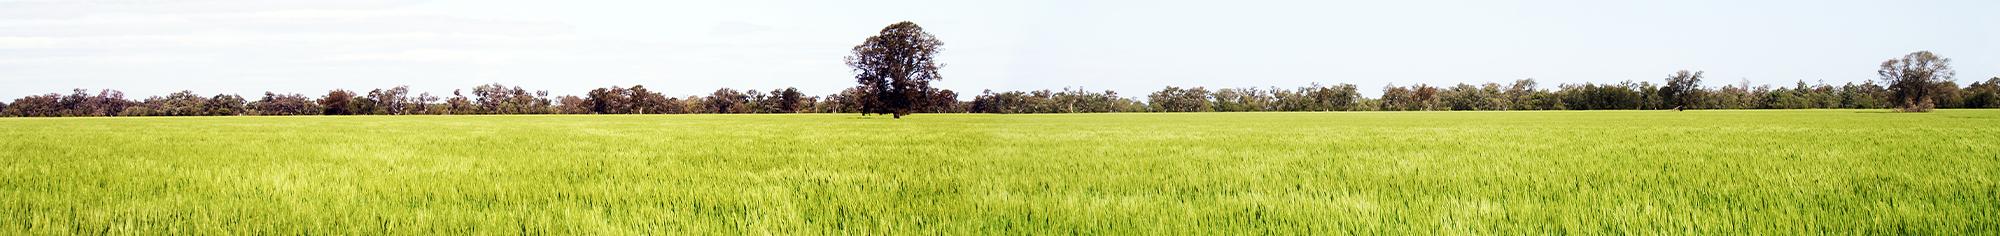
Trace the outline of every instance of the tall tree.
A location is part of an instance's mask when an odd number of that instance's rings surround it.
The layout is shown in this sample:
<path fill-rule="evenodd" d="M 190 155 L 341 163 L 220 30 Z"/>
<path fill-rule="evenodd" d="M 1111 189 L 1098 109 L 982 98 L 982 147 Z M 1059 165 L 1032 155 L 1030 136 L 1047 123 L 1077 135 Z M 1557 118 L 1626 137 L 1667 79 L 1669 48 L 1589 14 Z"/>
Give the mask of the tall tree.
<path fill-rule="evenodd" d="M 929 82 L 941 79 L 937 71 L 939 67 L 933 58 L 941 49 L 942 43 L 915 23 L 906 21 L 890 25 L 881 30 L 878 35 L 869 37 L 861 44 L 854 47 L 850 56 L 846 58 L 846 63 L 857 72 L 856 80 L 867 96 L 863 98 L 862 113 L 891 114 L 897 118 L 911 113 L 927 103 L 926 97 L 930 91 Z"/>
<path fill-rule="evenodd" d="M 1882 63 L 1878 72 L 1882 80 L 1890 83 L 1889 88 L 1892 102 L 1899 110 L 1909 112 L 1926 112 L 1935 108 L 1938 103 L 1934 99 L 1939 89 L 1938 85 L 1952 80 L 1956 73 L 1949 65 L 1950 59 L 1942 57 L 1928 51 L 1919 51 L 1906 55 L 1899 59 L 1891 59 Z"/>
<path fill-rule="evenodd" d="M 1682 70 L 1667 76 L 1665 86 L 1661 87 L 1659 93 L 1667 106 L 1677 110 L 1681 110 L 1685 108 L 1691 107 L 1700 100 L 1696 94 L 1701 91 L 1700 82 L 1703 76 L 1703 71 L 1697 71 L 1691 72 L 1687 70 Z"/>

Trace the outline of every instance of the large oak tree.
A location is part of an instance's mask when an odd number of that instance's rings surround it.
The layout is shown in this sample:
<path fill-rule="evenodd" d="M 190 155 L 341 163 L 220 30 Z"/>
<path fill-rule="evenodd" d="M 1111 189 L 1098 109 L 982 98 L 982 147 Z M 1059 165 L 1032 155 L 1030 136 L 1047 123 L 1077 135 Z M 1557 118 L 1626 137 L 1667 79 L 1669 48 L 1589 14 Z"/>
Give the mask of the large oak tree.
<path fill-rule="evenodd" d="M 942 43 L 915 23 L 905 21 L 893 24 L 881 30 L 878 35 L 869 37 L 861 44 L 854 47 L 851 55 L 846 58 L 846 63 L 854 69 L 859 88 L 865 95 L 860 99 L 861 113 L 890 114 L 897 118 L 912 113 L 928 103 L 929 82 L 941 79 L 934 57 L 941 49 Z"/>

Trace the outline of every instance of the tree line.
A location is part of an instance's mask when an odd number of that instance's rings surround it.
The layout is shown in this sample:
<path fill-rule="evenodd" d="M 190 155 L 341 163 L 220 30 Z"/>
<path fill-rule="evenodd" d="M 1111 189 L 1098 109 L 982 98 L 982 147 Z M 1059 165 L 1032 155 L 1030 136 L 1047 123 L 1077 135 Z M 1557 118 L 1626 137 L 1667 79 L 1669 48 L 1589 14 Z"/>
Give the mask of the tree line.
<path fill-rule="evenodd" d="M 371 90 L 364 92 L 336 89 L 317 96 L 269 92 L 254 101 L 232 93 L 206 96 L 190 91 L 182 91 L 141 99 L 127 99 L 122 91 L 76 89 L 67 95 L 55 93 L 28 96 L 0 104 L 0 116 L 32 117 L 117 116 L 351 115 L 470 115 L 493 114 L 684 114 L 707 113 L 732 114 L 765 113 L 809 113 L 860 112 L 853 95 L 807 96 L 794 88 L 774 89 L 767 92 L 722 88 L 706 96 L 668 97 L 639 85 L 628 88 L 616 86 L 591 90 L 582 97 L 570 95 L 552 97 L 544 90 L 532 91 L 516 86 L 490 84 L 473 87 L 470 94 L 456 89 L 448 96 L 436 96 L 429 93 L 412 94 L 407 86 Z M 928 112 L 952 112 L 945 108 Z"/>
<path fill-rule="evenodd" d="M 235 94 L 202 95 L 188 90 L 142 99 L 128 99 L 121 91 L 75 89 L 69 94 L 49 93 L 0 102 L 0 116 L 31 117 L 94 116 L 357 115 L 564 114 L 661 114 L 834 113 L 890 114 L 898 118 L 913 113 L 1074 113 L 1138 112 L 1365 111 L 1619 110 L 1710 109 L 1893 109 L 1919 112 L 1939 108 L 2000 108 L 2000 76 L 1961 87 L 1955 83 L 1951 60 L 1923 50 L 1883 62 L 1878 72 L 1881 80 L 1835 85 L 1800 81 L 1793 86 L 1751 86 L 1748 81 L 1716 88 L 1702 87 L 1703 72 L 1682 70 L 1668 75 L 1657 84 L 1647 81 L 1634 82 L 1563 84 L 1544 89 L 1532 78 L 1505 83 L 1386 86 L 1379 97 L 1363 97 L 1355 84 L 1312 85 L 1294 88 L 1217 88 L 1168 86 L 1143 97 L 1125 97 L 1116 92 L 1078 89 L 984 92 L 965 102 L 956 91 L 929 87 L 930 82 L 942 79 L 933 56 L 941 50 L 942 42 L 912 22 L 891 24 L 853 48 L 845 60 L 855 73 L 856 86 L 825 96 L 809 96 L 793 88 L 741 91 L 724 87 L 704 96 L 669 97 L 639 85 L 593 89 L 581 96 L 568 95 L 553 97 L 546 91 L 496 84 L 478 85 L 468 94 L 456 89 L 448 97 L 422 93 L 412 95 L 407 85 L 361 92 L 337 89 L 318 96 L 269 92 L 254 101 Z"/>
<path fill-rule="evenodd" d="M 1167 87 L 1141 98 L 1125 97 L 1114 91 L 1091 91 L 1076 89 L 1022 91 L 986 91 L 962 102 L 952 90 L 937 90 L 924 97 L 937 99 L 914 111 L 920 113 L 1002 113 L 1209 112 L 1282 111 L 1487 111 L 1510 110 L 1641 110 L 1688 109 L 1882 109 L 1897 108 L 1890 88 L 1875 82 L 1832 84 L 1799 82 L 1790 86 L 1750 86 L 1747 82 L 1713 89 L 1674 84 L 1672 75 L 1666 83 L 1636 82 L 1566 84 L 1542 89 L 1533 78 L 1506 83 L 1460 84 L 1449 86 L 1414 85 L 1385 87 L 1379 97 L 1362 97 L 1353 84 L 1315 85 L 1293 88 L 1241 88 Z M 704 96 L 669 97 L 639 85 L 593 89 L 581 96 L 550 96 L 548 92 L 498 84 L 473 87 L 470 93 L 454 91 L 446 97 L 423 93 L 412 95 L 407 86 L 358 92 L 338 89 L 316 96 L 268 92 L 255 100 L 233 94 L 202 95 L 188 90 L 140 99 L 128 99 L 123 91 L 76 89 L 67 94 L 31 95 L 0 104 L 0 116 L 31 117 L 126 116 L 341 115 L 584 114 L 741 114 L 764 113 L 861 113 L 864 92 L 852 88 L 833 94 L 811 97 L 794 88 L 741 91 L 724 87 Z M 2000 76 L 1962 87 L 1950 81 L 1938 83 L 1928 95 L 1937 108 L 2000 108 Z M 1699 76 L 1699 72 L 1675 73 Z"/>

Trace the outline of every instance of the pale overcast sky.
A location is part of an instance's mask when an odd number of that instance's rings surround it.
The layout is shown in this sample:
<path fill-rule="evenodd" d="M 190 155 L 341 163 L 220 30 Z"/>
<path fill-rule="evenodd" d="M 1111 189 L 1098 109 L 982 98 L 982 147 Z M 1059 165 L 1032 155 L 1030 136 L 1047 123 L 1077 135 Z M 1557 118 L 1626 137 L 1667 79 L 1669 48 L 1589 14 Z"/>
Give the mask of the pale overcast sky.
<path fill-rule="evenodd" d="M 1386 84 L 1482 82 L 1537 78 L 1546 87 L 1574 82 L 1656 81 L 1679 69 L 1706 70 L 1712 87 L 1747 79 L 1755 83 L 1788 85 L 1799 80 L 1839 83 L 1872 79 L 1879 62 L 1922 49 L 1953 58 L 1962 84 L 2000 75 L 2000 1 L 1754 1 L 1732 0 L 1625 1 L 1224 1 L 743 1 L 455 1 L 355 0 L 333 1 L 259 0 L 0 0 L 0 98 L 82 89 L 122 89 L 131 97 L 147 97 L 188 88 L 202 94 L 235 93 L 254 99 L 265 91 L 322 95 L 329 89 L 365 90 L 403 85 L 439 94 L 495 82 L 564 94 L 581 94 L 591 88 L 642 84 L 673 96 L 703 94 L 720 87 L 765 90 L 792 85 L 819 96 L 853 85 L 850 72 L 841 62 L 849 48 L 888 24 L 906 20 L 917 22 L 945 42 L 941 87 L 975 95 L 979 90 L 1114 89 L 1126 96 L 1141 96 L 1164 86 L 1255 87 L 1353 83 L 1372 97 Z"/>

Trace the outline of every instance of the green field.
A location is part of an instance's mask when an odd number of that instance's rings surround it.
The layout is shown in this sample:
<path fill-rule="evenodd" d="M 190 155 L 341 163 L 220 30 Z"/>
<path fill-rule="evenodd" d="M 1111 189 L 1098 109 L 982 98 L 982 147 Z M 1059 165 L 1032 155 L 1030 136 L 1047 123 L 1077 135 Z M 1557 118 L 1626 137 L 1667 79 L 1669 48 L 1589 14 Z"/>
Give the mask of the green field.
<path fill-rule="evenodd" d="M 1315 233 L 1400 234 L 1997 234 L 2000 226 L 2000 110 L 1946 110 L 1930 113 L 1894 113 L 1872 110 L 1813 110 L 1805 111 L 1688 111 L 1236 113 L 1012 115 L 922 114 L 899 120 L 851 115 L 637 115 L 92 118 L 0 118 L 0 234 L 428 234 L 604 233 L 807 234 L 1267 234 Z"/>

